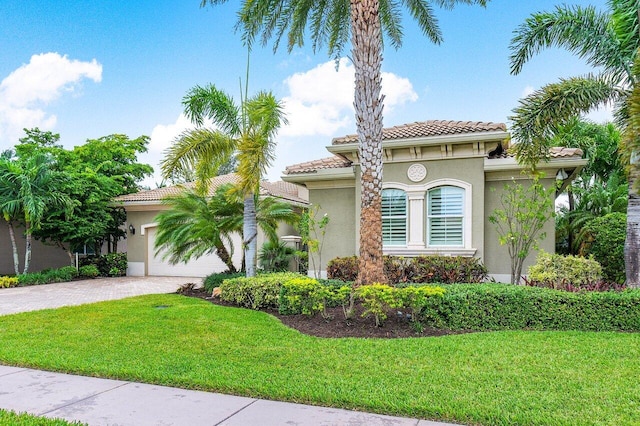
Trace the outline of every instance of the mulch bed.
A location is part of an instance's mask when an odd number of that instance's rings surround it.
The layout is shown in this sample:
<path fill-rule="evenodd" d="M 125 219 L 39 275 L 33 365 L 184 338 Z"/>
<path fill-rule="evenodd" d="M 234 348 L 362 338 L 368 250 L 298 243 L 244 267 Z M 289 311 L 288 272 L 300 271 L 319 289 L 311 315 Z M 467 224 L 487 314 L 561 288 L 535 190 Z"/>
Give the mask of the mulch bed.
<path fill-rule="evenodd" d="M 327 309 L 330 319 L 325 319 L 319 313 L 312 317 L 304 315 L 281 315 L 275 310 L 263 310 L 280 319 L 282 323 L 305 334 L 319 337 L 336 338 L 350 337 L 367 338 L 396 338 L 419 337 L 434 337 L 446 335 L 467 333 L 470 331 L 454 331 L 424 327 L 423 331 L 418 331 L 404 315 L 389 315 L 382 327 L 376 327 L 374 317 L 364 318 L 360 315 L 363 311 L 361 306 L 356 306 L 356 314 L 351 320 L 346 320 L 341 307 Z M 179 294 L 203 299 L 217 305 L 237 307 L 236 305 L 208 296 L 203 288 L 183 290 Z"/>

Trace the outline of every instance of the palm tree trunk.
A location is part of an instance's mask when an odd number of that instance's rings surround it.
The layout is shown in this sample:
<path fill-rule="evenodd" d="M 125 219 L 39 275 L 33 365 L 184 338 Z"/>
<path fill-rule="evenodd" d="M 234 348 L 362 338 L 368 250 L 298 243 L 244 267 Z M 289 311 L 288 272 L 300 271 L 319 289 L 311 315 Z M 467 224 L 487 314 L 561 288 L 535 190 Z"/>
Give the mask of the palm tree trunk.
<path fill-rule="evenodd" d="M 19 258 L 17 246 L 15 236 L 15 234 L 13 226 L 11 222 L 7 221 L 7 225 L 9 229 L 9 233 L 12 246 L 12 250 L 14 267 L 15 275 L 19 275 Z"/>
<path fill-rule="evenodd" d="M 26 241 L 25 246 L 25 257 L 23 274 L 27 274 L 29 269 L 31 258 L 31 241 L 32 239 L 30 222 L 27 221 L 25 227 L 25 237 Z"/>
<path fill-rule="evenodd" d="M 629 196 L 627 214 L 627 227 L 624 251 L 626 274 L 626 283 L 628 287 L 640 288 L 640 198 L 635 187 L 638 182 L 639 175 L 638 164 L 631 163 L 629 175 L 629 188 L 628 192 Z"/>
<path fill-rule="evenodd" d="M 237 271 L 234 264 L 233 265 L 233 260 L 231 256 L 226 248 L 222 242 L 216 243 L 216 252 L 219 258 L 224 262 L 227 267 L 229 272 L 236 273 Z"/>
<path fill-rule="evenodd" d="M 352 32 L 352 54 L 355 72 L 355 88 L 354 105 L 359 143 L 359 151 L 361 171 L 360 251 L 358 277 L 355 284 L 360 285 L 387 281 L 384 273 L 382 253 L 382 229 L 381 206 L 382 180 L 382 125 L 383 97 L 380 93 L 381 85 L 382 42 L 378 0 L 351 0 L 350 5 Z"/>
<path fill-rule="evenodd" d="M 254 193 L 246 194 L 244 201 L 243 244 L 243 249 L 245 254 L 246 270 L 246 277 L 252 277 L 256 275 L 257 255 L 257 228 L 256 211 Z"/>

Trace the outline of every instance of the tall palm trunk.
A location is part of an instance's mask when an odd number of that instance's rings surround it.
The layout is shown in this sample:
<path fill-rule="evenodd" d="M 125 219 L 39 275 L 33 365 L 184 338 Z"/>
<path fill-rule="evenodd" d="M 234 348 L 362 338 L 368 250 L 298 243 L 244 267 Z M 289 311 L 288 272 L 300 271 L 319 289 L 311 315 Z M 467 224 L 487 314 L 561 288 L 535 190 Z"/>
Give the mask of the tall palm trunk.
<path fill-rule="evenodd" d="M 354 105 L 359 143 L 359 151 L 361 171 L 361 197 L 359 271 L 356 286 L 376 282 L 386 282 L 383 266 L 382 249 L 382 228 L 381 205 L 382 181 L 382 121 L 383 97 L 380 93 L 381 83 L 382 40 L 378 0 L 351 0 L 350 5 L 352 32 L 352 51 L 355 73 L 355 90 Z"/>
<path fill-rule="evenodd" d="M 15 275 L 19 275 L 19 256 L 16 242 L 14 229 L 12 223 L 9 221 L 7 221 L 7 225 L 9 230 L 9 234 L 12 246 L 12 250 L 14 267 Z"/>
<path fill-rule="evenodd" d="M 216 253 L 219 258 L 224 262 L 229 272 L 233 273 L 237 272 L 231 256 L 227 249 L 221 241 L 220 241 L 215 245 L 216 249 Z"/>
<path fill-rule="evenodd" d="M 257 229 L 256 210 L 254 194 L 250 193 L 245 196 L 244 203 L 244 210 L 243 215 L 244 219 L 243 224 L 243 247 L 245 256 L 246 268 L 246 277 L 252 277 L 256 275 L 257 243 Z"/>
<path fill-rule="evenodd" d="M 27 274 L 29 269 L 31 258 L 32 250 L 31 243 L 32 239 L 31 230 L 31 223 L 27 220 L 25 227 L 25 237 L 26 241 L 25 246 L 25 257 L 23 274 Z"/>
<path fill-rule="evenodd" d="M 629 195 L 627 213 L 627 227 L 624 251 L 626 275 L 626 282 L 627 286 L 636 288 L 640 287 L 640 196 L 638 195 L 636 187 L 640 173 L 638 169 L 639 165 L 632 162 L 629 175 L 629 188 L 628 193 Z"/>

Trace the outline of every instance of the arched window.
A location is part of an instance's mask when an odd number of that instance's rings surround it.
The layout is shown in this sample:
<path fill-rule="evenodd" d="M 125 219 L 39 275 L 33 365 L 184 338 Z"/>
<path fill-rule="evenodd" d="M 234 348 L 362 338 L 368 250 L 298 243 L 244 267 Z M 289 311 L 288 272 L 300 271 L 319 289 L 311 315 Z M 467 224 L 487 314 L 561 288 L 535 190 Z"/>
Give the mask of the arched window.
<path fill-rule="evenodd" d="M 384 189 L 382 192 L 382 222 L 383 246 L 401 246 L 407 244 L 407 197 L 404 191 L 397 189 Z"/>
<path fill-rule="evenodd" d="M 428 236 L 427 240 L 429 246 L 464 246 L 464 235 L 465 189 L 454 186 L 439 186 L 428 191 L 427 202 L 427 230 Z"/>

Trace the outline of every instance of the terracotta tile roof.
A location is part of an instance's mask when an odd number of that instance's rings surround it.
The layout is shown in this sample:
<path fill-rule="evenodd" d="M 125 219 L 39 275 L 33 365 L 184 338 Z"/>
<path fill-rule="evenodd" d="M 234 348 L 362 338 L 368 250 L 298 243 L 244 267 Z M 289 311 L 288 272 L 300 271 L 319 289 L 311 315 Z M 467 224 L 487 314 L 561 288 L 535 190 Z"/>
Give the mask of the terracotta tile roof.
<path fill-rule="evenodd" d="M 317 160 L 296 164 L 287 167 L 283 174 L 289 175 L 303 173 L 317 172 L 318 170 L 327 169 L 347 167 L 351 166 L 352 162 L 341 156 L 334 155 L 334 156 Z"/>
<path fill-rule="evenodd" d="M 582 158 L 584 153 L 580 148 L 554 147 L 549 148 L 549 157 L 552 158 L 572 158 L 570 157 Z M 501 155 L 489 158 L 508 158 L 515 157 L 515 152 L 512 150 L 505 150 Z"/>
<path fill-rule="evenodd" d="M 417 122 L 401 125 L 383 129 L 383 140 L 392 140 L 445 135 L 482 132 L 499 131 L 506 131 L 506 125 L 503 123 L 483 122 L 463 121 L 430 120 L 422 122 Z M 358 138 L 356 134 L 332 139 L 332 145 L 338 145 L 358 142 Z"/>
<path fill-rule="evenodd" d="M 190 182 L 184 184 L 149 190 L 117 197 L 114 201 L 125 203 L 148 202 L 160 202 L 166 197 L 180 194 L 185 189 L 189 189 L 194 187 L 196 183 Z M 274 182 L 262 181 L 260 195 L 265 196 L 271 196 L 284 199 L 298 203 L 307 204 L 308 201 L 300 196 L 298 185 L 286 182 Z M 209 195 L 213 195 L 219 186 L 230 183 L 235 183 L 239 180 L 236 174 L 228 174 L 212 178 L 209 189 Z"/>

